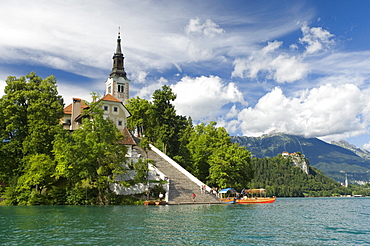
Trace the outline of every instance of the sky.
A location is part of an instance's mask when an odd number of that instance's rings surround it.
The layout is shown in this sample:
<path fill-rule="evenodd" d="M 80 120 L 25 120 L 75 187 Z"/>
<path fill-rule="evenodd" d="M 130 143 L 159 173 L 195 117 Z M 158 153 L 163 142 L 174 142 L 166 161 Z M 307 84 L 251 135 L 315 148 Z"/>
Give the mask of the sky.
<path fill-rule="evenodd" d="M 177 97 L 173 103 L 179 115 L 190 116 L 194 123 L 216 121 L 218 126 L 225 127 L 231 136 L 259 136 L 273 132 L 281 132 L 308 137 L 317 137 L 325 141 L 345 140 L 354 145 L 370 150 L 370 41 L 370 1 L 318 0 L 307 1 L 241 0 L 228 1 L 214 0 L 190 0 L 184 1 L 162 0 L 104 0 L 67 0 L 63 1 L 45 0 L 0 1 L 0 97 L 3 93 L 8 76 L 22 77 L 33 71 L 43 78 L 53 74 L 57 79 L 58 89 L 67 106 L 74 97 L 90 100 L 90 92 L 105 93 L 105 82 L 111 70 L 119 29 L 121 35 L 126 71 L 130 80 L 130 97 L 138 97 L 150 100 L 153 92 L 165 85 L 170 86 Z"/>

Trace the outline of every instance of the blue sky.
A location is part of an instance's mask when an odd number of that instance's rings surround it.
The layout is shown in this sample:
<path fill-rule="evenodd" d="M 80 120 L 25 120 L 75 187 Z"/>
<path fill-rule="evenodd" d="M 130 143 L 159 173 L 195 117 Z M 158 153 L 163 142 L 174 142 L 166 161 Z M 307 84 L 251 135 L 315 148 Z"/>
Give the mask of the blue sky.
<path fill-rule="evenodd" d="M 369 125 L 370 121 L 370 20 L 370 1 L 250 1 L 246 0 L 232 1 L 160 1 L 83 0 L 79 1 L 20 0 L 0 2 L 0 94 L 2 96 L 7 76 L 23 76 L 34 70 L 41 78 L 52 74 L 57 77 L 59 91 L 68 105 L 74 96 L 89 100 L 91 91 L 104 94 L 104 83 L 112 68 L 112 57 L 115 50 L 118 28 L 120 27 L 126 71 L 130 80 L 130 96 L 149 99 L 154 90 L 168 84 L 178 96 L 174 104 L 179 115 L 192 116 L 194 123 L 215 120 L 232 135 L 259 136 L 273 131 L 319 138 L 327 141 L 344 139 L 357 146 L 370 149 Z"/>

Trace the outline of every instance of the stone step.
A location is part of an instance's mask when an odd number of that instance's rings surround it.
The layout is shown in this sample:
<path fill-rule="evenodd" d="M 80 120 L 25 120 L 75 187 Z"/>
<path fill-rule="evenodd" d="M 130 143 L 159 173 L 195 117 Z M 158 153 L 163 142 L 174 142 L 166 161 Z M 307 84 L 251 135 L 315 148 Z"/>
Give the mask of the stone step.
<path fill-rule="evenodd" d="M 193 203 L 192 193 L 196 193 L 195 203 L 219 203 L 219 199 L 214 195 L 201 193 L 200 187 L 196 183 L 190 179 L 184 174 L 152 150 L 148 150 L 148 158 L 153 160 L 156 167 L 164 174 L 169 178 L 170 185 L 169 186 L 169 204 L 184 204 Z M 140 147 L 136 146 L 134 147 L 143 155 L 141 156 L 146 156 L 144 151 Z"/>

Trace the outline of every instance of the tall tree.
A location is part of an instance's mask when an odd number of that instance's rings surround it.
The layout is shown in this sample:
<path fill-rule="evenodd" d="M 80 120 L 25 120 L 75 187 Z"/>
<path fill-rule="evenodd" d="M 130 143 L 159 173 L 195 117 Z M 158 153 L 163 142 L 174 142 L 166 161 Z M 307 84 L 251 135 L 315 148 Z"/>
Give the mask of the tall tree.
<path fill-rule="evenodd" d="M 240 190 L 246 187 L 248 183 L 252 180 L 253 176 L 253 171 L 251 167 L 250 160 L 250 152 L 243 147 L 239 147 L 236 143 L 229 143 L 221 146 L 212 153 L 209 160 L 210 166 L 209 173 L 209 182 L 215 185 L 220 188 L 232 187 L 238 190 Z"/>
<path fill-rule="evenodd" d="M 191 122 L 191 120 L 189 121 L 183 116 L 176 115 L 176 111 L 172 102 L 176 99 L 176 95 L 172 92 L 171 88 L 165 85 L 162 88 L 155 91 L 152 96 L 154 102 L 150 102 L 144 99 L 134 98 L 129 100 L 127 106 L 128 110 L 133 114 L 128 120 L 128 125 L 131 130 L 135 130 L 139 135 L 147 137 L 149 141 L 153 143 L 164 152 L 171 157 L 175 157 L 180 160 L 184 160 L 180 156 L 182 151 L 181 148 L 186 144 L 182 144 L 182 135 L 186 134 L 186 130 Z"/>
<path fill-rule="evenodd" d="M 190 168 L 190 171 L 201 180 L 206 181 L 209 175 L 209 170 L 210 166 L 209 159 L 212 153 L 216 150 L 221 146 L 230 144 L 230 136 L 223 127 L 217 128 L 216 125 L 217 123 L 213 121 L 206 125 L 202 123 L 196 126 L 193 132 L 190 137 L 187 147 L 192 157 L 192 164 Z"/>
<path fill-rule="evenodd" d="M 10 76 L 6 81 L 5 94 L 0 100 L 0 114 L 2 118 L 0 125 L 0 136 L 2 140 L 0 143 L 0 176 L 4 178 L 23 174 L 28 160 L 32 160 L 31 155 L 43 154 L 51 156 L 52 142 L 59 126 L 59 121 L 63 114 L 63 101 L 57 90 L 56 79 L 54 76 L 50 76 L 45 79 L 40 78 L 32 71 L 29 75 L 18 78 Z"/>
<path fill-rule="evenodd" d="M 154 131 L 155 141 L 156 145 L 160 148 L 168 155 L 172 157 L 176 156 L 178 152 L 180 145 L 180 141 L 181 133 L 187 126 L 188 121 L 187 121 L 186 117 L 176 115 L 176 111 L 174 105 L 171 104 L 177 98 L 169 86 L 164 85 L 161 89 L 155 91 L 152 96 L 153 100 L 153 107 L 154 113 L 153 121 L 155 122 Z"/>
<path fill-rule="evenodd" d="M 129 110 L 132 115 L 132 116 L 128 118 L 128 126 L 130 130 L 135 130 L 139 137 L 140 137 L 144 135 L 149 136 L 151 135 L 151 130 L 153 127 L 153 120 L 152 122 L 153 114 L 153 109 L 152 104 L 148 101 L 147 100 L 138 97 L 130 99 L 129 99 L 127 104 L 126 105 L 127 109 Z"/>

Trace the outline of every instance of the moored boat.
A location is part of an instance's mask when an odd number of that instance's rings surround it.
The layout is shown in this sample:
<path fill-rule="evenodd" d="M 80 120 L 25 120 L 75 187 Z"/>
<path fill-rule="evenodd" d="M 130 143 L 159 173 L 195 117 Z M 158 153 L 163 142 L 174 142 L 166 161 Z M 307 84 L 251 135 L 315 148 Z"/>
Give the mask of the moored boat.
<path fill-rule="evenodd" d="M 241 193 L 241 197 L 235 201 L 237 202 L 235 203 L 244 204 L 263 203 L 271 203 L 275 202 L 276 198 L 275 196 L 271 197 L 266 197 L 266 190 L 264 189 L 244 189 Z"/>
<path fill-rule="evenodd" d="M 234 204 L 236 200 L 237 196 L 237 191 L 235 189 L 231 188 L 226 188 L 219 191 L 219 199 L 221 203 L 230 204 Z"/>
<path fill-rule="evenodd" d="M 166 205 L 169 204 L 165 201 L 152 201 L 146 200 L 148 201 L 144 201 L 144 205 Z"/>

